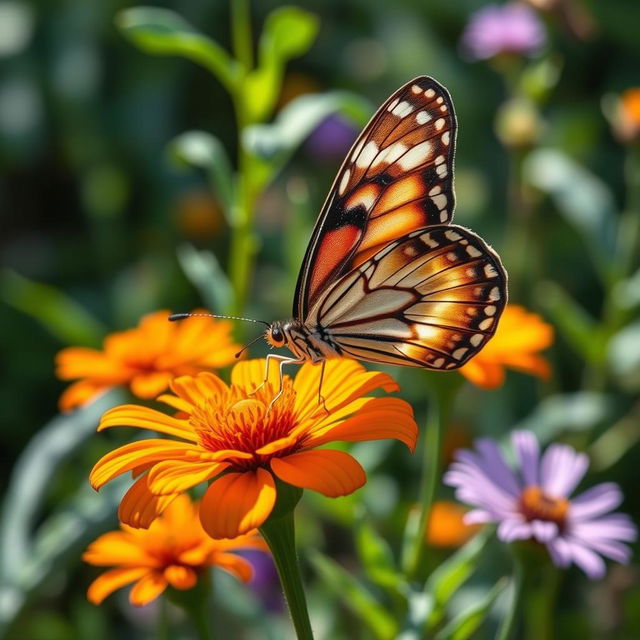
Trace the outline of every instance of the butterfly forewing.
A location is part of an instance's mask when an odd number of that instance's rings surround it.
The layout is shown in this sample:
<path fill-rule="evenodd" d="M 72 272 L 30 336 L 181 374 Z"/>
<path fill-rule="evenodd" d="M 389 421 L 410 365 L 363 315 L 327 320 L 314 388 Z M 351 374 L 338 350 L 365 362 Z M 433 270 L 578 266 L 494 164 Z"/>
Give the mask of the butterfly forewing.
<path fill-rule="evenodd" d="M 452 179 L 456 124 L 452 102 L 447 91 L 433 79 L 423 76 L 404 85 L 381 106 L 354 144 L 339 172 L 319 217 L 300 272 L 294 300 L 294 315 L 304 322 L 309 311 L 328 286 L 370 258 L 397 238 L 429 225 L 449 223 L 454 205 Z"/>
<path fill-rule="evenodd" d="M 454 225 L 440 225 L 414 231 L 391 243 L 338 280 L 322 293 L 310 311 L 306 326 L 322 326 L 328 338 L 346 356 L 380 363 L 399 364 L 437 369 L 452 369 L 460 366 L 481 349 L 494 332 L 506 301 L 506 275 L 498 257 L 480 238 L 468 230 Z"/>

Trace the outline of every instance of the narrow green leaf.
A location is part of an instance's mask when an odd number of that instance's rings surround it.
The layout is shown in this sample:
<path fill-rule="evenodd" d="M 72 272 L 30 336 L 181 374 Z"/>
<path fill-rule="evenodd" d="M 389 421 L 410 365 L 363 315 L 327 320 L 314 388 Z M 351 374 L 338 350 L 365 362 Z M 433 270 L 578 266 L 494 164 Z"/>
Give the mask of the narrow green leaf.
<path fill-rule="evenodd" d="M 106 328 L 83 307 L 57 288 L 32 281 L 11 270 L 7 269 L 0 274 L 0 297 L 4 302 L 37 320 L 53 335 L 65 344 L 89 346 L 98 346 L 106 332 Z"/>
<path fill-rule="evenodd" d="M 177 166 L 188 166 L 203 169 L 207 172 L 210 184 L 219 199 L 222 206 L 228 223 L 231 224 L 231 215 L 234 199 L 234 174 L 226 152 L 223 145 L 215 136 L 203 131 L 188 131 L 174 138 L 168 145 L 168 152 L 170 157 Z"/>
<path fill-rule="evenodd" d="M 436 636 L 436 640 L 466 640 L 471 637 L 478 629 L 487 617 L 490 609 L 498 597 L 506 587 L 507 580 L 500 580 L 493 587 L 484 597 L 457 616 L 440 631 Z"/>
<path fill-rule="evenodd" d="M 170 10 L 152 7 L 136 7 L 121 11 L 117 14 L 115 22 L 125 37 L 145 52 L 153 54 L 182 56 L 208 69 L 230 90 L 236 87 L 240 79 L 242 71 L 240 65 L 214 41 L 199 32 L 178 14 Z"/>
<path fill-rule="evenodd" d="M 199 250 L 188 244 L 182 244 L 177 250 L 178 260 L 186 276 L 198 291 L 206 306 L 214 312 L 225 312 L 231 308 L 234 296 L 231 284 L 215 256 L 211 251 Z"/>
<path fill-rule="evenodd" d="M 284 6 L 276 9 L 268 15 L 258 46 L 258 67 L 247 74 L 243 88 L 245 107 L 251 122 L 262 122 L 270 117 L 279 95 L 285 66 L 288 60 L 303 54 L 310 48 L 318 32 L 319 22 L 316 16 L 300 8 L 291 6 Z"/>
<path fill-rule="evenodd" d="M 486 527 L 482 531 L 446 560 L 431 574 L 425 586 L 425 593 L 430 596 L 433 607 L 432 611 L 426 611 L 428 618 L 428 625 L 431 629 L 444 618 L 446 604 L 455 592 L 465 583 L 475 570 L 481 555 L 493 531 L 491 527 Z"/>
<path fill-rule="evenodd" d="M 383 605 L 378 602 L 368 589 L 336 562 L 316 552 L 312 552 L 308 557 L 325 584 L 344 605 L 348 607 L 371 631 L 378 640 L 389 640 L 395 637 L 398 629 L 397 623 L 393 616 L 388 613 Z"/>

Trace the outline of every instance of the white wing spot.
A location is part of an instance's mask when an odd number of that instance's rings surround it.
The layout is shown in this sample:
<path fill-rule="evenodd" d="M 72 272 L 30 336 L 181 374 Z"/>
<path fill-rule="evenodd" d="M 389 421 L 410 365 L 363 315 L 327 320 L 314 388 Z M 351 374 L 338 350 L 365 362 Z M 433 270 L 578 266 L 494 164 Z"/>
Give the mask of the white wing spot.
<path fill-rule="evenodd" d="M 369 141 L 365 146 L 360 153 L 356 162 L 357 167 L 362 168 L 368 168 L 371 164 L 378 154 L 379 150 L 377 144 L 373 141 Z"/>
<path fill-rule="evenodd" d="M 475 278 L 476 276 L 476 272 L 474 268 L 468 268 L 467 270 L 466 268 L 465 274 L 470 278 Z"/>
<path fill-rule="evenodd" d="M 469 244 L 466 248 L 466 252 L 472 257 L 479 257 L 483 254 L 477 248 Z"/>
<path fill-rule="evenodd" d="M 348 168 L 344 173 L 340 182 L 339 189 L 339 195 L 343 195 L 349 182 L 351 174 L 351 172 Z"/>
<path fill-rule="evenodd" d="M 446 365 L 445 369 L 452 369 L 456 367 L 456 364 L 454 363 L 450 363 Z"/>
<path fill-rule="evenodd" d="M 400 142 L 396 142 L 383 149 L 376 157 L 371 166 L 373 168 L 374 168 L 383 163 L 389 165 L 393 163 L 399 158 L 408 150 L 407 146 Z"/>
<path fill-rule="evenodd" d="M 436 101 L 436 103 L 440 105 L 441 104 L 442 104 L 444 100 L 442 96 L 440 96 Z"/>
<path fill-rule="evenodd" d="M 440 110 L 442 113 L 446 113 L 447 111 L 447 106 L 443 104 L 440 108 Z"/>
<path fill-rule="evenodd" d="M 434 240 L 430 234 L 431 233 L 425 233 L 420 236 L 421 240 L 425 243 L 431 248 L 436 248 L 440 245 L 439 244 L 436 240 Z"/>
<path fill-rule="evenodd" d="M 445 237 L 450 240 L 453 241 L 458 241 L 462 239 L 462 236 L 456 232 L 452 230 L 449 230 L 445 231 Z"/>
<path fill-rule="evenodd" d="M 430 190 L 428 194 L 429 196 L 433 196 L 437 195 L 442 192 L 440 191 L 442 190 L 440 185 L 437 185 Z"/>
<path fill-rule="evenodd" d="M 452 353 L 452 355 L 455 359 L 459 360 L 465 355 L 469 348 L 465 347 L 461 347 Z"/>
<path fill-rule="evenodd" d="M 428 112 L 423 110 L 424 111 L 419 111 L 416 115 L 416 120 L 417 124 L 422 125 L 428 122 L 432 119 L 432 117 Z"/>
<path fill-rule="evenodd" d="M 395 98 L 389 105 L 387 108 L 388 111 L 392 112 L 399 102 L 399 98 Z"/>
<path fill-rule="evenodd" d="M 448 219 L 448 211 L 444 210 L 440 212 L 440 221 L 443 223 L 447 221 Z"/>
<path fill-rule="evenodd" d="M 480 322 L 478 326 L 482 330 L 488 330 L 492 325 L 494 321 L 494 318 L 487 318 Z"/>
<path fill-rule="evenodd" d="M 471 342 L 472 346 L 477 347 L 482 341 L 484 337 L 483 334 L 478 333 L 473 335 L 470 339 L 470 344 Z"/>
<path fill-rule="evenodd" d="M 430 99 L 434 97 L 436 95 L 434 90 L 433 89 L 429 89 L 425 91 L 425 96 Z"/>
<path fill-rule="evenodd" d="M 432 362 L 432 365 L 437 368 L 441 368 L 444 365 L 445 359 L 441 357 L 437 359 Z"/>
<path fill-rule="evenodd" d="M 436 130 L 440 131 L 443 128 L 445 124 L 445 119 L 443 118 L 439 118 L 439 119 L 435 121 L 435 126 Z"/>
<path fill-rule="evenodd" d="M 453 252 L 448 252 L 446 255 L 447 259 L 451 262 L 455 262 L 457 261 L 457 257 L 455 253 Z"/>
<path fill-rule="evenodd" d="M 501 297 L 500 292 L 498 287 L 493 287 L 489 293 L 489 300 L 494 301 L 499 301 Z"/>
<path fill-rule="evenodd" d="M 432 201 L 440 211 L 444 210 L 447 205 L 447 199 L 446 195 L 442 194 L 441 194 L 431 197 Z"/>
<path fill-rule="evenodd" d="M 434 160 L 435 165 L 439 165 L 445 162 L 445 158 L 444 155 L 440 155 L 436 157 L 435 162 Z"/>
<path fill-rule="evenodd" d="M 485 306 L 484 311 L 487 316 L 494 316 L 497 310 L 497 307 L 493 305 L 490 305 L 486 307 Z"/>
<path fill-rule="evenodd" d="M 432 149 L 432 145 L 430 141 L 425 141 L 410 149 L 407 153 L 400 158 L 398 162 L 403 170 L 410 170 L 424 163 L 427 159 Z"/>
<path fill-rule="evenodd" d="M 413 93 L 415 94 L 419 94 L 422 90 L 422 89 L 419 85 L 415 84 L 411 87 Z"/>
<path fill-rule="evenodd" d="M 365 138 L 362 138 L 357 144 L 354 149 L 351 155 L 351 161 L 355 160 L 360 153 L 365 142 Z"/>
<path fill-rule="evenodd" d="M 441 164 L 437 166 L 436 167 L 436 171 L 437 175 L 441 178 L 445 178 L 448 174 L 448 169 L 446 165 L 445 164 Z"/>
<path fill-rule="evenodd" d="M 446 131 L 442 136 L 441 138 L 444 145 L 447 146 L 449 145 L 450 141 L 450 132 L 448 131 Z"/>
<path fill-rule="evenodd" d="M 392 114 L 397 116 L 403 118 L 408 115 L 414 111 L 414 107 L 408 102 L 402 101 L 392 110 Z"/>
<path fill-rule="evenodd" d="M 498 274 L 496 270 L 492 264 L 486 264 L 484 268 L 484 272 L 486 277 L 489 278 L 493 278 L 498 276 Z"/>

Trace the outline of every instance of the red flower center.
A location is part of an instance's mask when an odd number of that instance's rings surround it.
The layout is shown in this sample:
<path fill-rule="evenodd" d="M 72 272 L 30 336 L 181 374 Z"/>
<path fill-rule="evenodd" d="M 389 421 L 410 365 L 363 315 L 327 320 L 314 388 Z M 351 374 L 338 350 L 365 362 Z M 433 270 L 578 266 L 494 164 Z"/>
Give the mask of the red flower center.
<path fill-rule="evenodd" d="M 520 499 L 520 511 L 528 521 L 539 520 L 555 522 L 561 530 L 564 525 L 569 507 L 569 503 L 565 498 L 555 497 L 546 494 L 539 486 L 533 485 L 525 488 L 522 493 Z"/>

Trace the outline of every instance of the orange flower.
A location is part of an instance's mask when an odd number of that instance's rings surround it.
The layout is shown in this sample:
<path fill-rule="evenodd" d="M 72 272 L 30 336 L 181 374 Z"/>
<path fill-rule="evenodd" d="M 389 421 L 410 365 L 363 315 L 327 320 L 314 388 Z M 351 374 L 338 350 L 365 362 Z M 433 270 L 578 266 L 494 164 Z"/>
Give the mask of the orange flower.
<path fill-rule="evenodd" d="M 69 410 L 90 401 L 97 394 L 113 386 L 128 385 L 136 396 L 147 399 L 153 398 L 166 389 L 171 379 L 180 375 L 194 375 L 204 369 L 223 367 L 231 363 L 240 347 L 231 340 L 231 323 L 210 318 L 200 317 L 190 318 L 188 322 L 170 323 L 167 319 L 170 312 L 158 311 L 144 317 L 137 328 L 109 335 L 104 341 L 103 351 L 80 347 L 65 348 L 58 353 L 56 359 L 56 375 L 63 380 L 81 379 L 68 387 L 59 400 L 61 410 Z"/>
<path fill-rule="evenodd" d="M 550 365 L 538 352 L 550 346 L 553 341 L 553 328 L 538 315 L 527 311 L 524 307 L 516 305 L 506 305 L 495 335 L 480 352 L 459 370 L 467 379 L 478 386 L 488 389 L 500 387 L 504 381 L 504 368 L 507 367 L 547 379 L 550 374 Z"/>
<path fill-rule="evenodd" d="M 212 373 L 181 377 L 170 383 L 174 395 L 162 395 L 157 399 L 180 411 L 175 418 L 142 406 L 126 405 L 109 410 L 103 417 L 98 429 L 126 425 L 154 430 L 182 440 L 155 439 L 139 440 L 121 447 L 104 456 L 95 466 L 90 475 L 91 486 L 98 489 L 118 475 L 132 470 L 141 475 L 124 497 L 119 508 L 119 520 L 134 527 L 145 527 L 179 494 L 202 482 L 213 479 L 202 500 L 199 516 L 205 529 L 213 538 L 231 538 L 262 525 L 271 513 L 276 499 L 276 478 L 296 487 L 315 490 L 331 498 L 350 494 L 366 482 L 365 472 L 352 456 L 340 450 L 316 448 L 334 441 L 358 441 L 395 438 L 414 450 L 417 428 L 410 405 L 401 399 L 362 397 L 377 387 L 389 392 L 398 390 L 398 386 L 387 374 L 367 371 L 353 360 L 332 359 L 326 362 L 322 391 L 325 405 L 317 403 L 321 368 L 308 363 L 302 366 L 294 380 L 285 375 L 282 394 L 272 404 L 279 385 L 276 367 L 270 371 L 269 381 L 263 385 L 265 360 L 256 360 L 238 363 L 232 370 L 230 387 Z"/>
<path fill-rule="evenodd" d="M 201 573 L 209 567 L 217 566 L 231 573 L 244 582 L 248 582 L 254 573 L 249 561 L 231 552 L 240 549 L 256 549 L 267 550 L 265 542 L 255 531 L 231 540 L 212 540 L 203 530 L 198 517 L 198 503 L 192 503 L 187 494 L 179 497 L 145 530 L 137 530 L 121 524 L 121 530 L 106 533 L 90 544 L 82 557 L 87 563 L 97 566 L 117 566 L 100 575 L 89 587 L 87 597 L 93 604 L 99 604 L 114 591 L 129 584 L 136 582 L 130 594 L 130 603 L 139 606 L 145 605 L 158 597 L 169 585 L 180 590 L 187 590 L 195 586 Z"/>
<path fill-rule="evenodd" d="M 460 546 L 472 537 L 479 529 L 480 525 L 466 525 L 463 521 L 463 517 L 467 510 L 459 504 L 447 501 L 438 501 L 433 504 L 431 512 L 426 536 L 427 542 L 430 546 L 445 547 Z"/>

